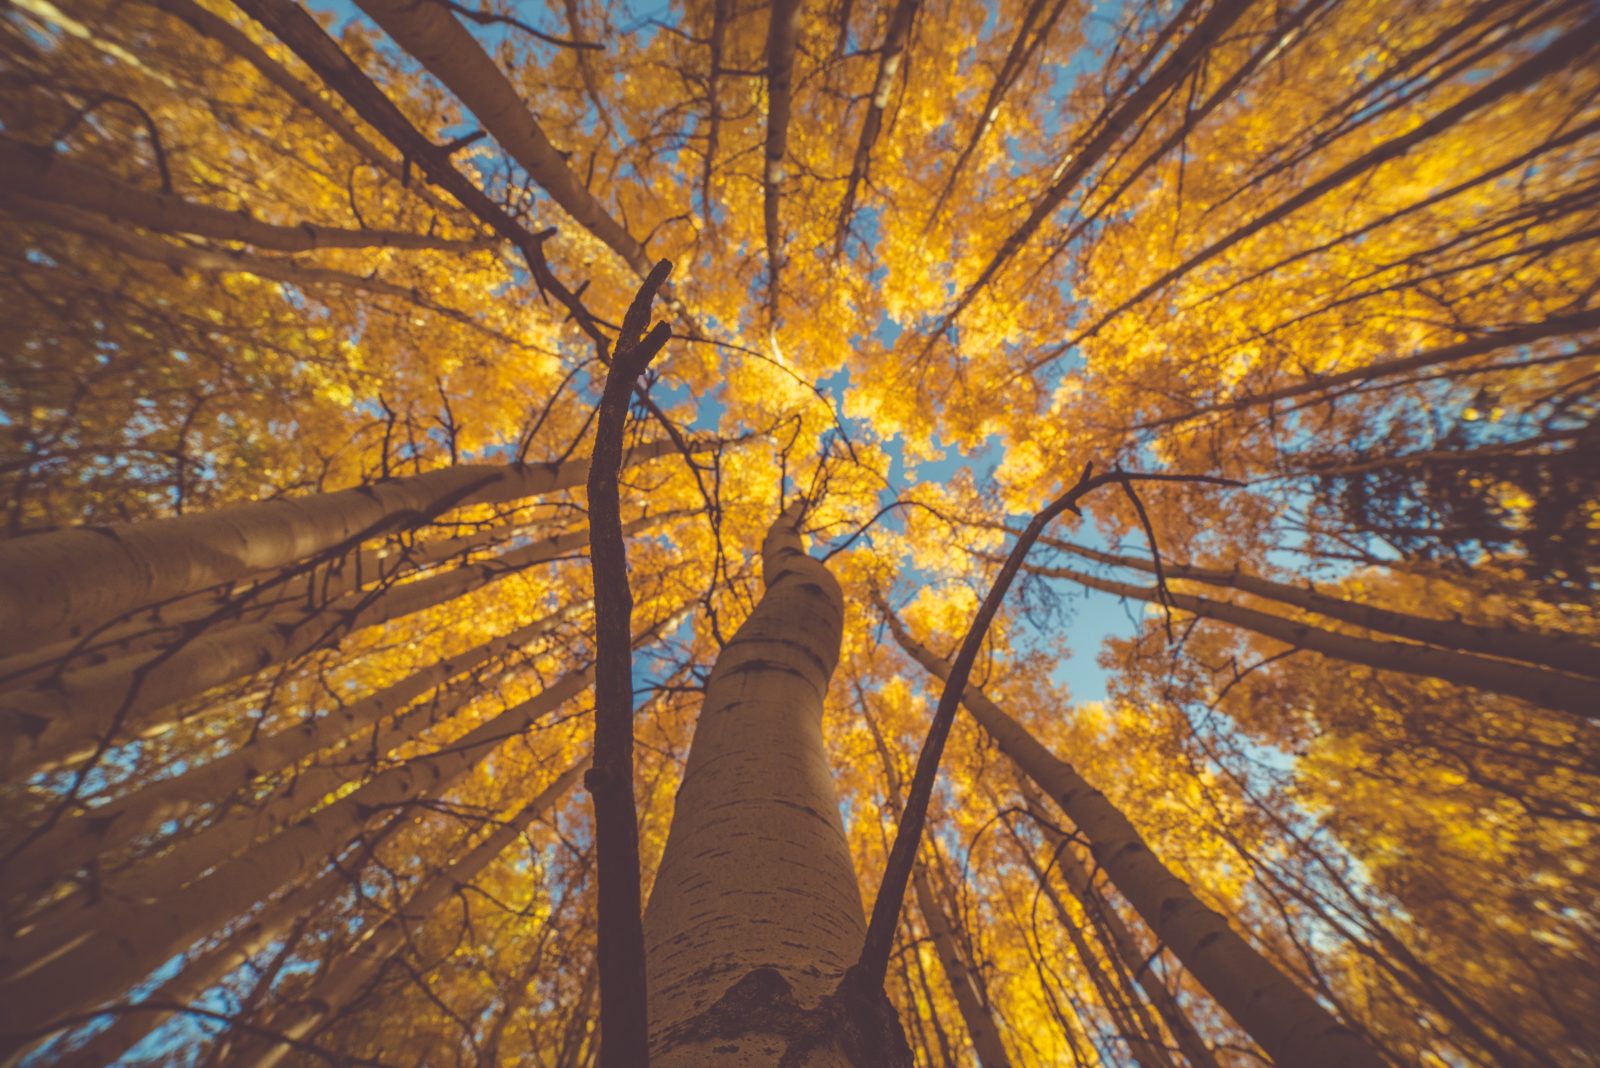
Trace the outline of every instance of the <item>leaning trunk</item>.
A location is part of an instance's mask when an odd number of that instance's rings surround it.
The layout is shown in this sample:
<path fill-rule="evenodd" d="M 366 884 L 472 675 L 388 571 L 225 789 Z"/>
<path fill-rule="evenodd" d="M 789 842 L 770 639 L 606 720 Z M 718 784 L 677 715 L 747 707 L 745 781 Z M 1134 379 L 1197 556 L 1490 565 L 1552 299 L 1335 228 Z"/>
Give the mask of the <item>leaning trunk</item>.
<path fill-rule="evenodd" d="M 1406 642 L 1374 640 L 1324 629 L 1300 621 L 1229 602 L 1170 590 L 1164 597 L 1170 607 L 1215 620 L 1329 657 L 1382 670 L 1439 679 L 1453 684 L 1511 696 L 1543 707 L 1564 711 L 1590 719 L 1600 719 L 1600 682 L 1541 668 Z M 1029 567 L 1030 571 L 1044 576 L 1069 579 L 1091 589 L 1158 604 L 1164 595 L 1157 589 L 1113 581 L 1065 568 Z"/>
<path fill-rule="evenodd" d="M 484 870 L 517 841 L 531 822 L 560 801 L 589 766 L 586 756 L 571 766 L 515 815 L 498 826 L 462 858 L 423 883 L 396 913 L 357 936 L 356 944 L 335 960 L 307 993 L 280 1018 L 271 1021 L 271 1031 L 286 1040 L 253 1042 L 231 1058 L 231 1064 L 253 1068 L 273 1068 L 294 1050 L 289 1043 L 306 1038 L 324 1021 L 337 1015 L 383 967 L 391 957 L 405 949 L 417 925 L 423 924 L 452 896 L 471 884 Z"/>
<path fill-rule="evenodd" d="M 462 465 L 337 492 L 284 500 L 247 503 L 184 516 L 97 528 L 73 529 L 16 538 L 0 546 L 0 644 L 13 653 L 91 631 L 141 607 L 332 551 L 342 552 L 364 540 L 419 525 L 462 505 L 507 502 L 584 484 L 589 463 L 585 458 L 547 465 Z M 672 451 L 674 444 L 664 439 L 633 448 L 623 462 L 631 465 Z"/>
<path fill-rule="evenodd" d="M 417 737 L 423 730 L 447 717 L 474 695 L 469 686 L 445 687 L 450 680 L 550 633 L 568 615 L 588 604 L 581 601 L 553 615 L 463 653 L 439 661 L 394 684 L 350 704 L 300 722 L 171 777 L 155 781 L 126 796 L 63 821 L 41 835 L 8 846 L 0 876 L 0 898 L 40 889 L 98 856 L 108 855 L 168 822 L 185 820 L 205 805 L 232 797 L 262 776 L 291 770 L 311 755 L 360 734 L 363 753 L 380 756 Z M 336 763 L 325 768 L 303 769 L 291 777 L 289 794 L 313 800 L 333 791 L 350 777 L 350 768 Z M 244 813 L 262 827 L 265 799 Z M 404 708 L 431 689 L 437 690 L 430 700 Z"/>
<path fill-rule="evenodd" d="M 1044 836 L 1054 846 L 1060 872 L 1090 920 L 1102 934 L 1126 972 L 1133 975 L 1170 1031 L 1191 1068 L 1218 1068 L 1215 1057 L 1200 1035 L 1183 1007 L 1150 965 L 1154 960 L 1139 946 L 1115 909 L 1098 894 L 1089 872 L 1074 853 L 1071 843 L 1041 818 L 1038 822 Z M 1036 806 L 1036 795 L 1028 781 L 1022 780 L 1023 792 L 1029 811 L 1042 816 Z"/>
<path fill-rule="evenodd" d="M 178 716 L 157 714 L 185 698 L 336 644 L 347 635 L 436 607 L 526 569 L 557 560 L 583 547 L 588 533 L 581 529 L 412 582 L 350 593 L 319 609 L 289 609 L 256 623 L 199 634 L 170 649 L 122 658 L 103 666 L 70 673 L 55 683 L 0 696 L 0 773 L 17 776 L 78 763 L 117 743 L 162 733 L 178 722 Z M 647 516 L 624 527 L 628 532 L 655 521 Z"/>
<path fill-rule="evenodd" d="M 15 941 L 0 953 L 0 1041 L 34 1038 L 46 1029 L 126 991 L 163 962 L 315 866 L 362 830 L 374 813 L 419 800 L 437 798 L 508 738 L 525 732 L 547 714 L 588 687 L 592 680 L 592 668 L 570 673 L 538 695 L 483 723 L 444 749 L 396 766 L 246 853 L 223 863 L 188 885 L 163 887 L 147 903 L 113 903 L 92 913 L 63 943 L 55 930 Z"/>
<path fill-rule="evenodd" d="M 1094 859 L 1162 941 L 1229 1014 L 1258 1042 L 1276 1063 L 1306 1068 L 1376 1068 L 1382 1063 L 1360 1038 L 1241 937 L 1220 914 L 1204 905 L 1185 882 L 1171 872 L 1149 848 L 1128 818 L 1066 763 L 1053 755 L 1021 725 L 971 685 L 962 696 L 968 710 L 1008 757 L 1067 813 L 1087 840 Z M 933 675 L 942 679 L 950 672 L 948 664 L 912 638 L 892 614 L 887 618 L 898 642 Z"/>
<path fill-rule="evenodd" d="M 919 864 L 913 871 L 912 882 L 917 901 L 947 979 L 948 984 L 982 1068 L 1010 1068 L 1011 1063 L 999 1035 L 998 1028 L 975 987 L 972 976 L 951 927 L 951 922 L 930 886 L 925 867 Z"/>
<path fill-rule="evenodd" d="M 114 1062 L 173 1015 L 170 1011 L 140 1008 L 144 1005 L 189 1005 L 312 914 L 357 878 L 361 865 L 379 840 L 406 822 L 397 817 L 351 851 L 353 855 L 335 863 L 319 877 L 288 892 L 243 921 L 218 945 L 186 960 L 181 970 L 128 1010 L 117 1015 L 116 1021 L 62 1058 L 60 1068 L 101 1068 Z"/>

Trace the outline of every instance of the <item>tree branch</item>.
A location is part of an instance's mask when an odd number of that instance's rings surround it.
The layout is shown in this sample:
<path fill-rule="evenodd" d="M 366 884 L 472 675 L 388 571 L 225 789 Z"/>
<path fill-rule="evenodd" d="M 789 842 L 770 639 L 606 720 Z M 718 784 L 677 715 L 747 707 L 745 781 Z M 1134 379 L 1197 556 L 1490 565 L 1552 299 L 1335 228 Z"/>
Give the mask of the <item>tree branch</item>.
<path fill-rule="evenodd" d="M 626 313 L 602 393 L 589 479 L 591 564 L 596 604 L 597 660 L 595 690 L 595 735 L 593 767 L 584 779 L 595 805 L 595 844 L 598 872 L 598 964 L 601 999 L 600 1019 L 602 1068 L 631 1068 L 648 1064 L 646 996 L 637 825 L 633 791 L 633 699 L 631 614 L 633 606 L 621 520 L 618 481 L 623 452 L 623 434 L 633 385 L 672 334 L 666 323 L 659 323 L 645 336 L 652 300 L 671 270 L 671 261 L 662 260 L 653 267 Z"/>

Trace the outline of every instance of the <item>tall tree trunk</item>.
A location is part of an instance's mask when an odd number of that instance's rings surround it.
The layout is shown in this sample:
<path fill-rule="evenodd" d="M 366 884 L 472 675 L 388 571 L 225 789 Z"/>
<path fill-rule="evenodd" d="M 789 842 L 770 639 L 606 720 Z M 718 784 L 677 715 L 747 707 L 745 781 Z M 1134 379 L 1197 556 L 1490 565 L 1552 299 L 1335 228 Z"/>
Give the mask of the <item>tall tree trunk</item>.
<path fill-rule="evenodd" d="M 281 618 L 294 609 L 322 608 L 342 594 L 365 587 L 381 585 L 468 553 L 493 548 L 513 539 L 530 535 L 532 523 L 505 523 L 469 535 L 410 545 L 394 538 L 312 567 L 290 566 L 236 583 L 171 600 L 125 622 L 98 628 L 92 636 L 66 639 L 0 661 L 0 689 L 8 691 L 38 684 L 43 678 L 104 664 L 131 653 L 174 645 L 188 632 L 201 628 L 209 632 L 274 617 Z"/>
<path fill-rule="evenodd" d="M 358 6 L 457 97 L 484 128 L 573 219 L 611 249 L 641 278 L 649 274 L 654 262 L 644 249 L 589 191 L 581 177 L 570 170 L 562 153 L 552 144 L 538 120 L 491 57 L 446 5 L 428 0 L 357 0 Z"/>
<path fill-rule="evenodd" d="M 409 164 L 390 156 L 366 137 L 331 103 L 276 61 L 244 31 L 191 0 L 144 0 L 152 6 L 187 24 L 190 28 L 222 45 L 229 51 L 251 64 L 261 75 L 298 105 L 314 115 L 358 152 L 366 160 L 447 217 L 457 214 L 460 209 L 428 187 L 409 181 Z"/>
<path fill-rule="evenodd" d="M 285 932 L 347 886 L 358 876 L 347 862 L 338 862 L 319 877 L 289 892 L 246 919 L 219 944 L 185 963 L 181 970 L 140 1001 L 154 1005 L 191 1003 L 278 939 Z M 112 1025 L 66 1055 L 58 1068 L 105 1068 L 171 1017 L 171 1011 L 141 1010 L 137 1005 L 121 1012 Z M 405 822 L 395 818 L 355 850 L 361 863 L 379 840 Z"/>
<path fill-rule="evenodd" d="M 774 0 L 770 7 L 766 50 L 767 114 L 764 167 L 762 179 L 764 223 L 768 281 L 766 302 L 768 330 L 775 331 L 779 318 L 779 277 L 786 256 L 780 209 L 787 155 L 788 131 L 792 105 L 791 90 L 798 41 L 801 0 Z"/>
<path fill-rule="evenodd" d="M 404 231 L 341 229 L 304 223 L 286 226 L 259 221 L 241 212 L 190 201 L 172 194 L 147 191 L 109 177 L 101 171 L 72 161 L 49 146 L 33 146 L 0 134 L 0 185 L 15 193 L 98 213 L 154 232 L 190 234 L 222 240 L 243 242 L 267 249 L 294 253 L 329 248 L 358 249 L 419 249 L 463 253 L 486 247 L 485 241 L 460 241 Z"/>
<path fill-rule="evenodd" d="M 1119 986 L 1106 973 L 1101 961 L 1083 934 L 1082 927 L 1061 898 L 1048 872 L 1040 868 L 1030 848 L 1006 819 L 1002 820 L 1024 861 L 1051 905 L 1101 1003 L 1128 1047 L 1129 1053 L 1141 1068 L 1171 1068 L 1173 1061 L 1164 1046 L 1160 1045 L 1160 1034 L 1136 996 Z"/>
<path fill-rule="evenodd" d="M 823 701 L 839 655 L 843 618 L 842 594 L 833 576 L 801 549 L 798 501 L 772 525 L 761 548 L 766 593 L 723 650 L 708 682 L 668 838 L 645 916 L 652 1063 L 661 1068 L 708 1064 L 777 1065 L 792 1046 L 799 1065 L 850 1064 L 833 1035 L 816 1033 L 818 1003 L 828 997 L 859 951 L 866 923 L 821 732 Z"/>
<path fill-rule="evenodd" d="M 955 937 L 949 915 L 941 905 L 929 884 L 926 867 L 920 863 L 913 869 L 912 880 L 919 909 L 945 973 L 952 994 L 983 1068 L 1010 1068 L 1010 1062 L 996 1025 L 976 985 L 964 954 Z M 884 770 L 886 782 L 885 806 L 898 821 L 901 809 L 902 783 L 894 758 L 870 708 L 863 697 L 859 710 L 873 740 Z M 888 853 L 889 843 L 885 837 L 884 848 Z"/>
<path fill-rule="evenodd" d="M 1270 580 L 1238 568 L 1230 570 L 1208 569 L 1163 561 L 1163 572 L 1170 577 L 1230 588 L 1373 630 L 1444 648 L 1520 660 L 1575 674 L 1600 677 L 1600 647 L 1576 635 L 1559 632 L 1474 624 L 1413 614 L 1350 600 L 1311 589 Z M 1041 542 L 1095 561 L 1155 573 L 1152 561 L 1098 551 L 1057 539 L 1041 538 Z"/>
<path fill-rule="evenodd" d="M 272 1030 L 292 1041 L 306 1038 L 323 1021 L 337 1015 L 395 954 L 406 948 L 412 927 L 423 923 L 450 897 L 473 880 L 518 839 L 529 824 L 563 798 L 588 767 L 587 756 L 569 767 L 548 787 L 453 864 L 425 881 L 394 914 L 362 933 L 355 945 L 335 959 L 299 1001 L 271 1023 Z M 230 1059 L 229 1064 L 249 1068 L 273 1068 L 294 1050 L 289 1043 L 251 1042 Z"/>
<path fill-rule="evenodd" d="M 83 892 L 55 903 L 43 916 L 21 928 L 18 933 L 32 944 L 65 944 L 96 914 L 115 905 L 139 905 L 154 902 L 222 861 L 238 855 L 286 830 L 331 793 L 362 777 L 365 761 L 361 765 L 319 764 L 296 773 L 248 802 L 226 807 L 213 821 L 179 831 L 167 844 L 118 871 L 114 862 L 109 875 L 97 865 Z M 415 708 L 402 725 L 408 737 L 451 716 L 476 695 L 470 690 L 459 690 Z M 401 745 L 401 737 L 388 737 L 383 741 Z M 373 757 L 381 760 L 387 748 Z"/>
<path fill-rule="evenodd" d="M 1145 955 L 1117 912 L 1095 889 L 1090 875 L 1066 839 L 1041 819 L 1039 825 L 1046 838 L 1055 848 L 1059 868 L 1068 886 L 1108 944 L 1108 949 L 1145 992 L 1192 1068 L 1218 1068 L 1215 1056 L 1199 1034 L 1188 1014 L 1151 968 Z M 1042 817 L 1032 784 L 1025 778 L 1018 778 L 1029 810 Z"/>
<path fill-rule="evenodd" d="M 967 686 L 962 699 L 973 716 L 1013 762 L 1066 812 L 1089 842 L 1095 860 L 1154 931 L 1205 988 L 1277 1063 L 1302 1068 L 1381 1068 L 1382 1062 L 1359 1038 L 1233 930 L 1222 916 L 1200 902 L 1191 889 L 1153 854 L 1131 822 L 1100 793 L 973 686 Z M 949 669 L 944 661 L 914 639 L 892 613 L 887 618 L 900 645 L 935 677 L 944 678 Z"/>
<path fill-rule="evenodd" d="M 37 890 L 97 856 L 103 856 L 168 822 L 184 819 L 206 804 L 228 799 L 262 775 L 294 768 L 306 757 L 370 730 L 361 747 L 374 756 L 381 756 L 452 713 L 473 695 L 465 689 L 438 692 L 431 700 L 400 712 L 411 701 L 461 674 L 550 633 L 560 621 L 589 603 L 585 601 L 459 655 L 440 660 L 407 678 L 348 705 L 294 725 L 169 778 L 160 779 L 128 795 L 57 824 L 55 828 L 4 850 L 5 864 L 0 871 L 0 901 L 18 892 Z M 312 768 L 294 777 L 293 793 L 313 800 L 331 791 L 350 775 L 349 766 L 327 769 L 332 781 Z M 267 799 L 252 807 L 258 814 Z"/>
<path fill-rule="evenodd" d="M 1369 639 L 1318 628 L 1311 624 L 1232 603 L 1180 592 L 1169 592 L 1167 598 L 1171 606 L 1204 618 L 1210 618 L 1340 660 L 1385 670 L 1438 679 L 1458 685 L 1498 693 L 1589 719 L 1600 719 L 1600 681 L 1573 676 L 1541 668 L 1421 645 Z M 1159 590 L 1105 579 L 1070 569 L 1030 566 L 1026 569 L 1043 576 L 1069 579 L 1091 589 L 1153 603 L 1162 602 Z"/>
<path fill-rule="evenodd" d="M 346 635 L 435 607 L 527 568 L 555 560 L 586 545 L 588 534 L 582 529 L 409 583 L 348 594 L 323 608 L 287 609 L 261 622 L 194 636 L 173 649 L 130 656 L 100 667 L 69 673 L 56 683 L 0 696 L 0 771 L 10 774 L 51 769 L 88 758 L 104 745 L 165 732 L 178 720 L 160 712 L 176 702 L 333 644 Z M 624 527 L 631 532 L 656 520 L 646 517 Z"/>
<path fill-rule="evenodd" d="M 242 504 L 167 519 L 28 535 L 0 543 L 0 646 L 14 653 L 63 638 L 85 634 L 136 609 L 336 550 L 342 552 L 365 540 L 422 523 L 460 506 L 517 500 L 582 485 L 588 476 L 587 458 L 550 465 L 462 465 L 336 492 L 282 500 Z M 624 461 L 630 465 L 667 454 L 676 446 L 663 440 L 634 447 Z"/>
<path fill-rule="evenodd" d="M 854 209 L 858 187 L 868 178 L 872 151 L 881 131 L 884 118 L 912 25 L 921 0 L 897 0 L 891 14 L 878 52 L 879 62 L 873 88 L 867 102 L 867 108 L 841 205 L 836 230 L 834 253 L 835 260 L 842 256 Z"/>
<path fill-rule="evenodd" d="M 952 930 L 950 921 L 930 886 L 925 867 L 919 864 L 911 876 L 918 906 L 922 914 L 973 1047 L 982 1068 L 1010 1068 L 1010 1061 L 999 1035 L 998 1028 L 974 986 L 970 971 Z"/>
<path fill-rule="evenodd" d="M 374 812 L 442 794 L 508 738 L 514 737 L 591 685 L 592 668 L 568 674 L 535 697 L 495 716 L 442 750 L 419 757 L 385 771 L 354 792 L 321 809 L 269 841 L 223 864 L 186 886 L 169 888 L 146 905 L 97 908 L 66 944 L 41 945 L 36 939 L 20 939 L 0 951 L 0 1042 L 31 1036 L 125 991 L 165 961 L 314 866 L 360 831 Z"/>

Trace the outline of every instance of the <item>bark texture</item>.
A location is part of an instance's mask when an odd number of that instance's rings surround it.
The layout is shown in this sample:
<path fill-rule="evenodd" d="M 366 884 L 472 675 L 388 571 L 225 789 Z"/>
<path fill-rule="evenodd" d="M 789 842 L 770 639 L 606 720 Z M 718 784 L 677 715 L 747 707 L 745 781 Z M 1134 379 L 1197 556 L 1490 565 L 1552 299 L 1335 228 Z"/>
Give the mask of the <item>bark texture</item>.
<path fill-rule="evenodd" d="M 249 503 L 166 519 L 30 535 L 0 543 L 0 646 L 14 652 L 90 631 L 143 606 L 238 579 L 426 521 L 456 507 L 521 499 L 581 485 L 589 475 L 587 458 L 554 465 L 462 465 L 337 492 L 284 500 Z M 633 448 L 624 462 L 634 464 L 675 450 L 672 441 L 662 440 Z"/>
<path fill-rule="evenodd" d="M 1220 914 L 1204 905 L 1182 880 L 1162 864 L 1130 821 L 1070 765 L 1051 754 L 1029 732 L 974 687 L 964 689 L 963 703 L 1011 760 L 1069 815 L 1089 844 L 1094 859 L 1160 939 L 1277 1064 L 1299 1068 L 1379 1068 L 1384 1063 L 1352 1032 L 1234 931 Z M 891 613 L 887 618 L 900 645 L 932 674 L 942 679 L 950 671 L 946 662 L 915 640 Z"/>
<path fill-rule="evenodd" d="M 1234 603 L 1181 592 L 1169 592 L 1168 601 L 1172 607 L 1258 633 L 1294 646 L 1347 662 L 1439 680 L 1518 698 L 1534 704 L 1590 719 L 1600 719 L 1600 682 L 1529 665 L 1411 643 L 1371 639 L 1315 627 L 1311 624 Z M 1049 577 L 1064 578 L 1096 590 L 1153 603 L 1161 603 L 1159 590 L 1115 581 L 1064 568 L 1030 567 L 1031 572 Z"/>
<path fill-rule="evenodd" d="M 661 1068 L 709 1065 L 846 1065 L 852 1063 L 832 1042 L 801 1049 L 807 1016 L 830 995 L 859 950 L 865 927 L 861 899 L 821 733 L 823 702 L 839 653 L 843 619 L 842 592 L 831 574 L 802 550 L 798 528 L 799 506 L 792 506 L 773 524 L 761 549 L 766 593 L 723 650 L 709 680 L 668 838 L 645 917 L 652 1062 Z M 799 1060 L 783 1060 L 793 1045 Z"/>
<path fill-rule="evenodd" d="M 346 635 L 435 607 L 514 573 L 582 548 L 588 533 L 582 530 L 539 541 L 508 553 L 384 590 L 353 592 L 321 609 L 287 609 L 260 622 L 201 634 L 172 649 L 122 658 L 100 667 L 70 673 L 57 682 L 0 696 L 0 769 L 9 774 L 52 769 L 86 760 L 107 744 L 160 734 L 180 720 L 183 708 L 161 714 L 169 705 L 316 650 L 333 647 Z"/>

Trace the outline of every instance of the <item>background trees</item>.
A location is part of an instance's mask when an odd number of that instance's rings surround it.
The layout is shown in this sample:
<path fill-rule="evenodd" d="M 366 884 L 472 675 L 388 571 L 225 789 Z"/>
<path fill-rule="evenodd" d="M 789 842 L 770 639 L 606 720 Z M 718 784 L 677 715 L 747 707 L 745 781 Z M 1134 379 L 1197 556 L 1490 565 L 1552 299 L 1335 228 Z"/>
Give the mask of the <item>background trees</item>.
<path fill-rule="evenodd" d="M 853 861 L 869 908 L 938 687 L 925 668 L 951 657 L 1011 535 L 1084 466 L 1223 475 L 1243 488 L 1141 485 L 1137 497 L 1101 496 L 1038 551 L 980 654 L 973 682 L 1019 731 L 1099 794 L 1194 902 L 1393 1063 L 1588 1063 L 1596 1046 L 1593 580 L 1597 113 L 1594 15 L 1573 3 L 904 3 L 479 6 L 377 2 L 318 17 L 288 0 L 22 0 L 0 19 L 0 283 L 5 293 L 3 627 L 5 1028 L 39 1063 L 305 1061 L 586 1064 L 595 1054 L 593 830 L 573 772 L 588 754 L 593 621 L 585 483 L 595 403 L 623 310 L 658 257 L 677 265 L 657 307 L 676 335 L 634 390 L 620 500 L 634 597 L 636 790 L 646 888 L 659 862 L 707 672 L 761 596 L 759 544 L 782 506 L 806 498 L 805 531 L 845 594 L 842 647 L 823 722 Z M 1024 767 L 977 709 L 956 721 L 886 983 L 923 1063 L 1256 1063 L 1263 1039 L 1120 878 L 1099 824 Z M 1103 700 L 1073 698 L 1063 655 L 1086 660 L 1118 597 Z"/>

